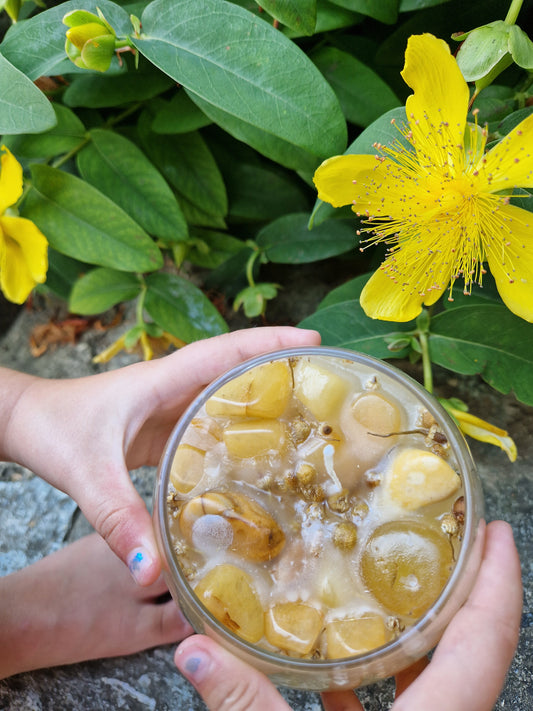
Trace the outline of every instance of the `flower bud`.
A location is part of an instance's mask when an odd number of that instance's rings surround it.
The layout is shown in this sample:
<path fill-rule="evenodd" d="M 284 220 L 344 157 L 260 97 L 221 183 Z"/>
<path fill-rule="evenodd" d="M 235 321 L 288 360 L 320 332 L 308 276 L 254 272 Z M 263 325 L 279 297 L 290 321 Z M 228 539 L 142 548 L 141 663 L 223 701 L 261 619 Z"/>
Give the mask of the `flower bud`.
<path fill-rule="evenodd" d="M 70 60 L 77 66 L 84 69 L 89 69 L 104 72 L 109 68 L 116 48 L 116 34 L 98 9 L 98 15 L 82 10 L 75 10 L 65 15 L 62 22 L 69 27 L 66 33 L 65 51 Z"/>

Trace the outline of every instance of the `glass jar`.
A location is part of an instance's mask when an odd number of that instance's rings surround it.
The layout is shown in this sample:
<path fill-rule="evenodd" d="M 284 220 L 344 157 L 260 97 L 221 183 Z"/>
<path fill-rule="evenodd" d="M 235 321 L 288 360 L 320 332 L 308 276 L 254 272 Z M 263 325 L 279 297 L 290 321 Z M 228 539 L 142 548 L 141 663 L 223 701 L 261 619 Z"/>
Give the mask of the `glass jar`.
<path fill-rule="evenodd" d="M 269 676 L 275 684 L 314 691 L 335 690 L 357 687 L 393 675 L 426 654 L 435 646 L 449 622 L 465 601 L 474 583 L 481 559 L 484 535 L 483 502 L 481 487 L 469 449 L 458 428 L 436 399 L 414 380 L 395 367 L 366 355 L 339 348 L 317 346 L 286 349 L 265 354 L 242 363 L 213 382 L 193 401 L 174 428 L 161 458 L 154 497 L 154 523 L 169 590 L 196 631 L 210 636 L 234 654 Z M 176 493 L 171 483 L 171 473 L 176 452 L 194 418 L 205 411 L 206 402 L 231 381 L 254 369 L 274 362 L 301 363 L 330 364 L 338 376 L 354 377 L 362 393 L 382 392 L 404 410 L 402 430 L 391 433 L 402 448 L 405 435 L 417 437 L 429 447 L 428 438 L 438 432 L 435 442 L 447 443 L 449 460 L 461 481 L 461 497 L 455 503 L 462 509 L 457 514 L 461 527 L 461 540 L 456 550 L 453 568 L 438 597 L 413 623 L 377 648 L 341 658 L 301 658 L 273 648 L 271 644 L 247 641 L 220 622 L 198 598 L 190 581 L 190 571 L 184 571 L 180 562 L 167 501 Z M 323 393 L 316 377 L 316 369 L 303 367 L 296 372 L 292 364 L 292 387 L 298 387 L 304 410 L 317 404 L 316 422 L 323 420 L 328 409 L 335 406 L 335 381 L 327 382 Z M 207 484 L 189 483 L 180 497 L 180 505 L 214 486 L 212 478 Z M 284 537 L 290 542 L 291 526 L 284 525 Z M 420 424 L 420 412 L 425 412 L 427 422 L 423 428 Z M 314 383 L 310 390 L 305 379 L 311 376 Z M 252 422 L 262 415 L 252 409 Z M 273 499 L 280 500 L 279 490 Z M 278 386 L 270 384 L 274 392 Z"/>

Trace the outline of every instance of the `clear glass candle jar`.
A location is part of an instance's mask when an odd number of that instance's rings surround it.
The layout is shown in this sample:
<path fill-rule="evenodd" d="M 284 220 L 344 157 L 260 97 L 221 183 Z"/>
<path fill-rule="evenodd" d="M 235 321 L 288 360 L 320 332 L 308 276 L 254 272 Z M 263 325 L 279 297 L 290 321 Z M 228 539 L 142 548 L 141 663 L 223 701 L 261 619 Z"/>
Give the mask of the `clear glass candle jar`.
<path fill-rule="evenodd" d="M 352 688 L 393 675 L 429 652 L 471 590 L 480 564 L 484 533 L 482 491 L 470 453 L 459 430 L 435 398 L 406 374 L 382 361 L 341 348 L 305 347 L 276 351 L 244 362 L 209 385 L 187 409 L 171 434 L 160 463 L 154 500 L 154 522 L 169 589 L 196 631 L 211 636 L 237 656 L 264 672 L 275 684 L 316 691 Z"/>

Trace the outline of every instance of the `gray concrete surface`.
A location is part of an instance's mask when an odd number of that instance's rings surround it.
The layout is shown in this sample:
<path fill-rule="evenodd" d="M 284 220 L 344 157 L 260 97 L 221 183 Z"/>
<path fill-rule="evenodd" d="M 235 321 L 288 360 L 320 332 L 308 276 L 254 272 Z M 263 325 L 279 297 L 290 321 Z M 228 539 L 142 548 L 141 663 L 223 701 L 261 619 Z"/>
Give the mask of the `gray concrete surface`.
<path fill-rule="evenodd" d="M 443 395 L 455 395 L 465 400 L 473 411 L 509 430 L 518 445 L 518 460 L 512 465 L 503 453 L 490 446 L 471 441 L 470 445 L 484 484 L 488 520 L 504 518 L 513 526 L 522 562 L 525 593 L 520 645 L 495 710 L 533 711 L 533 524 L 531 515 L 533 491 L 533 409 L 517 402 L 513 396 L 499 395 L 477 378 L 462 379 L 440 370 L 436 375 L 437 390 Z M 205 711 L 205 706 L 193 689 L 177 672 L 172 662 L 173 646 L 167 646 L 125 658 L 98 661 L 24 674 L 0 682 L 0 708 L 12 711 L 110 711 L 120 709 L 131 711 Z M 73 501 L 19 466 L 0 463 L 0 574 L 4 575 L 30 563 L 88 532 L 90 528 Z M 90 363 L 92 356 L 118 335 L 118 331 L 103 333 L 89 330 L 76 344 L 61 345 L 38 358 L 32 356 L 29 347 L 29 334 L 35 325 L 45 323 L 50 316 L 50 310 L 30 312 L 24 310 L 0 341 L 0 365 L 49 377 L 71 377 L 97 372 L 103 368 Z M 366 711 L 383 711 L 391 706 L 393 683 L 386 681 L 361 690 L 360 696 Z M 320 711 L 322 707 L 318 694 L 281 690 L 294 711 Z M 132 472 L 134 483 L 150 507 L 155 472 L 151 467 Z M 128 355 L 113 360 L 109 367 L 119 367 L 132 360 Z"/>

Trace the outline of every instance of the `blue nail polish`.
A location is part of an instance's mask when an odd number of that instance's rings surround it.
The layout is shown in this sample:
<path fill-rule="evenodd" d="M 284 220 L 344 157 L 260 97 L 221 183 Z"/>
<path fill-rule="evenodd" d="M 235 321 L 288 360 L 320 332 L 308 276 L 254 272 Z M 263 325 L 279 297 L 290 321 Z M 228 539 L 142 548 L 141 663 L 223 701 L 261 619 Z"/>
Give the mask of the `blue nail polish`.
<path fill-rule="evenodd" d="M 202 662 L 201 658 L 197 657 L 191 657 L 185 662 L 184 669 L 186 672 L 192 675 L 196 674 Z"/>
<path fill-rule="evenodd" d="M 138 571 L 141 565 L 144 558 L 142 552 L 138 551 L 129 562 L 129 566 L 130 572 L 134 573 L 134 572 Z"/>
<path fill-rule="evenodd" d="M 133 577 L 138 584 L 143 584 L 143 575 L 150 566 L 152 559 L 146 550 L 142 548 L 138 548 L 133 550 L 130 554 L 127 561 L 128 567 Z"/>

